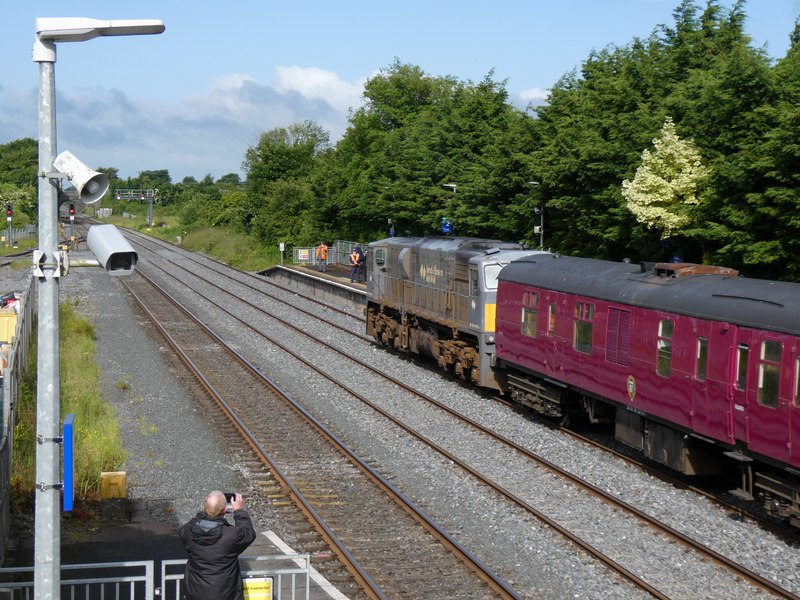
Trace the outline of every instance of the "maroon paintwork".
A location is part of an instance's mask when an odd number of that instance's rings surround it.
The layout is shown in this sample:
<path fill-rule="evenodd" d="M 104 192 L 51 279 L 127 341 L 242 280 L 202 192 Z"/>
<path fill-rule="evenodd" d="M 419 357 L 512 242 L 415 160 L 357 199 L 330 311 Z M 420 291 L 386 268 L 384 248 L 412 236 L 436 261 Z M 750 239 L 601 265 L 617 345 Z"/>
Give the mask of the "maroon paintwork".
<path fill-rule="evenodd" d="M 800 431 L 800 410 L 797 387 L 800 364 L 800 285 L 735 277 L 735 272 L 694 270 L 672 273 L 667 265 L 648 271 L 637 265 L 563 257 L 513 262 L 501 272 L 497 301 L 497 356 L 500 366 L 562 382 L 579 391 L 634 410 L 688 432 L 692 432 L 778 465 L 800 467 Z M 758 402 L 762 341 L 780 342 L 779 400 L 774 408 Z M 576 301 L 593 305 L 591 354 L 573 349 Z M 667 378 L 657 373 L 659 323 L 666 318 L 674 323 L 670 374 Z M 537 295 L 538 306 L 535 337 L 522 334 L 523 301 L 531 302 L 532 293 Z M 743 344 L 749 348 L 746 389 L 737 389 L 737 350 Z M 705 380 L 696 373 L 699 336 L 707 340 L 707 368 Z M 549 306 L 555 305 L 554 327 L 548 332 Z"/>

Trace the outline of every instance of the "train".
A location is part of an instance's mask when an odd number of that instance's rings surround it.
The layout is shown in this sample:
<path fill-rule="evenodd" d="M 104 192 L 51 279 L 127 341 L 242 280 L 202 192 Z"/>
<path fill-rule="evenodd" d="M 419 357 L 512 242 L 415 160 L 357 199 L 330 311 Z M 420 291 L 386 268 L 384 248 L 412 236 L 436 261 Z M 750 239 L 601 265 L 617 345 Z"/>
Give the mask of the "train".
<path fill-rule="evenodd" d="M 390 238 L 369 243 L 367 273 L 367 334 L 386 347 L 433 358 L 440 367 L 478 387 L 497 391 L 540 414 L 563 422 L 577 418 L 613 425 L 615 438 L 653 461 L 690 477 L 735 472 L 738 480 L 734 494 L 748 500 L 758 499 L 769 513 L 800 528 L 800 284 L 747 278 L 730 268 L 688 263 L 639 263 L 603 261 L 527 249 L 522 245 L 478 238 L 436 237 Z"/>

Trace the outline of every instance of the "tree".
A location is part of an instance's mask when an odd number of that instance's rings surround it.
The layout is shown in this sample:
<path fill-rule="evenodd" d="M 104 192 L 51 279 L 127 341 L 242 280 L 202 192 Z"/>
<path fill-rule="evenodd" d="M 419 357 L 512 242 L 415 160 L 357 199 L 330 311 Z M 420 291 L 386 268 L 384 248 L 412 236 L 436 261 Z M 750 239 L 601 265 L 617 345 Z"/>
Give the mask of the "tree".
<path fill-rule="evenodd" d="M 645 224 L 648 228 L 660 230 L 662 239 L 668 238 L 687 227 L 692 222 L 692 217 L 685 207 L 698 204 L 701 183 L 709 174 L 709 170 L 704 164 L 699 151 L 692 141 L 679 139 L 672 118 L 668 116 L 664 122 L 660 137 L 653 140 L 654 151 L 645 149 L 642 154 L 642 161 L 632 180 L 624 180 L 622 184 L 622 194 L 626 200 L 628 209 L 634 214 L 638 222 Z"/>
<path fill-rule="evenodd" d="M 256 195 L 263 192 L 265 188 L 270 182 L 307 177 L 311 171 L 316 157 L 330 148 L 329 135 L 322 127 L 310 120 L 300 124 L 293 124 L 284 128 L 277 128 L 261 134 L 256 145 L 247 149 L 242 166 L 247 175 L 247 182 L 250 192 Z"/>
<path fill-rule="evenodd" d="M 0 145 L 0 183 L 8 183 L 20 186 L 37 186 L 38 156 L 38 146 L 37 141 L 31 138 L 24 138 Z"/>

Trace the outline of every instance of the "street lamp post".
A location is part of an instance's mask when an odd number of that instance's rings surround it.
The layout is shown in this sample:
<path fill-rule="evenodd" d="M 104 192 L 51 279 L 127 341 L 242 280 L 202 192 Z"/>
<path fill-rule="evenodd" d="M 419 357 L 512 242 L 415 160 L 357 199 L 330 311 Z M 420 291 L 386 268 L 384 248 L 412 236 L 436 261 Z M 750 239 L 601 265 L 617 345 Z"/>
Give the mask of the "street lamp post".
<path fill-rule="evenodd" d="M 60 492 L 63 486 L 60 475 L 60 422 L 59 279 L 64 258 L 58 249 L 58 201 L 53 169 L 56 152 L 55 71 L 56 43 L 85 41 L 101 36 L 157 34 L 165 31 L 164 23 L 158 20 L 131 20 L 115 21 L 80 18 L 37 18 L 33 60 L 39 63 L 39 123 L 38 192 L 39 248 L 34 265 L 38 278 L 37 422 L 35 524 L 34 599 L 60 598 Z"/>
<path fill-rule="evenodd" d="M 538 231 L 540 240 L 540 248 L 544 251 L 544 206 L 543 204 L 534 208 L 534 212 L 540 216 L 540 223 L 538 227 Z M 532 186 L 539 186 L 541 182 L 535 181 L 529 181 L 528 184 Z M 535 234 L 537 228 L 535 225 L 534 230 Z"/>

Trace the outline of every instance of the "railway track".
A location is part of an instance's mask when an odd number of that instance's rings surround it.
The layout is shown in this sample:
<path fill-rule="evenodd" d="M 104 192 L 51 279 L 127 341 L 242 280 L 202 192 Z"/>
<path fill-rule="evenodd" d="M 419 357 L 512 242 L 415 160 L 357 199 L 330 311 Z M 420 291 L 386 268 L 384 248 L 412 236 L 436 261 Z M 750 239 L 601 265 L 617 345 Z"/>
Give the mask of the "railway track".
<path fill-rule="evenodd" d="M 189 313 L 161 288 L 144 275 L 135 275 L 125 285 L 167 341 L 230 420 L 257 456 L 267 464 L 282 488 L 304 513 L 368 597 L 486 598 L 491 597 L 518 598 L 511 588 L 437 525 L 301 406 L 243 357 Z"/>
<path fill-rule="evenodd" d="M 394 419 L 399 426 L 405 427 L 408 432 L 416 435 L 418 439 L 423 441 L 449 459 L 454 462 L 463 463 L 462 467 L 471 472 L 485 484 L 512 501 L 516 501 L 519 506 L 557 530 L 563 530 L 563 534 L 570 537 L 570 532 L 556 521 L 550 519 L 543 513 L 535 508 L 516 498 L 514 493 L 493 482 L 488 477 L 484 477 L 474 469 L 470 470 L 469 466 L 454 455 L 443 449 L 437 448 L 437 444 L 414 432 L 409 428 L 403 425 L 396 419 L 353 389 L 347 390 L 355 397 L 361 397 L 361 401 L 370 405 L 373 409 L 381 412 L 385 417 Z M 654 586 L 650 584 L 633 571 L 619 564 L 615 560 L 603 556 L 603 551 L 595 548 L 592 542 L 585 541 L 578 536 L 574 536 L 573 542 L 597 558 L 620 572 L 631 581 L 656 597 L 669 597 L 668 593 L 661 592 Z M 660 527 L 672 540 L 679 539 L 682 544 L 689 544 L 695 546 L 693 551 L 705 554 L 713 562 L 724 565 L 724 569 L 738 570 L 737 565 L 718 553 L 712 552 L 707 552 L 702 543 L 694 542 L 686 536 L 668 526 L 664 527 L 646 515 L 637 515 L 637 518 L 644 518 L 650 527 Z M 745 578 L 752 582 L 755 586 L 768 589 L 777 596 L 794 597 L 791 593 L 755 574 L 745 569 L 732 576 Z M 605 500 L 616 504 L 617 508 L 631 510 L 612 497 Z M 281 346 L 282 351 L 293 354 L 298 360 L 304 360 L 289 347 Z M 593 494 L 606 495 L 600 490 L 594 489 L 590 484 L 583 488 L 590 490 Z M 484 434 L 494 436 L 495 440 L 502 440 L 502 436 L 484 430 Z M 270 342 L 280 346 L 279 342 L 270 337 L 266 337 Z M 216 286 L 220 294 L 224 292 L 223 286 Z M 551 465 L 544 465 L 552 471 L 558 470 Z M 347 384 L 338 383 L 343 389 L 347 389 Z M 450 415 L 456 418 L 462 418 L 451 411 Z M 397 381 L 391 381 L 392 385 L 403 385 Z M 419 399 L 424 396 L 412 390 Z M 252 302 L 247 302 L 252 309 L 256 309 Z M 514 446 L 504 439 L 503 444 Z M 528 455 L 528 459 L 535 461 L 535 457 Z M 332 346 L 328 344 L 328 349 L 335 350 Z M 514 450 L 524 453 L 518 447 Z M 424 400 L 431 403 L 430 397 Z M 312 364 L 306 367 L 315 368 Z M 445 407 L 439 406 L 440 411 Z M 597 512 L 594 508 L 590 512 Z M 270 318 L 276 318 L 274 314 Z M 474 424 L 469 424 L 474 427 Z"/>

